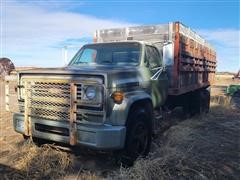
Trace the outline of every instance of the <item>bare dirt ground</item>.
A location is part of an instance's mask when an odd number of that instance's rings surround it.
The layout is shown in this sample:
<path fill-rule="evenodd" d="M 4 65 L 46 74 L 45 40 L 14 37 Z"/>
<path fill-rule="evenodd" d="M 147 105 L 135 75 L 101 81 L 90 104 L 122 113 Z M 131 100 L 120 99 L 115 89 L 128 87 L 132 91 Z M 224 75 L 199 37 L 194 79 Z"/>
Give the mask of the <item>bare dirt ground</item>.
<path fill-rule="evenodd" d="M 110 152 L 97 152 L 81 148 L 75 153 L 66 148 L 64 150 L 55 145 L 44 145 L 40 147 L 36 146 L 30 141 L 24 141 L 21 135 L 14 132 L 12 128 L 12 113 L 5 111 L 4 86 L 4 82 L 0 80 L 0 119 L 0 179 L 98 179 L 205 179 L 240 179 L 240 109 L 233 108 L 228 104 L 229 100 L 224 94 L 224 90 L 219 91 L 213 88 L 211 110 L 208 115 L 200 116 L 185 120 L 181 120 L 175 116 L 170 122 L 163 122 L 164 125 L 162 133 L 155 137 L 153 143 L 150 155 L 146 158 L 137 160 L 132 168 L 127 168 L 120 167 L 116 165 Z M 216 78 L 215 86 L 225 86 L 231 83 L 240 83 L 236 81 L 232 81 L 230 76 Z M 12 96 L 10 100 L 13 105 L 16 105 L 16 96 Z M 12 90 L 14 90 L 14 83 L 11 84 Z M 223 97 L 220 101 L 219 96 Z"/>

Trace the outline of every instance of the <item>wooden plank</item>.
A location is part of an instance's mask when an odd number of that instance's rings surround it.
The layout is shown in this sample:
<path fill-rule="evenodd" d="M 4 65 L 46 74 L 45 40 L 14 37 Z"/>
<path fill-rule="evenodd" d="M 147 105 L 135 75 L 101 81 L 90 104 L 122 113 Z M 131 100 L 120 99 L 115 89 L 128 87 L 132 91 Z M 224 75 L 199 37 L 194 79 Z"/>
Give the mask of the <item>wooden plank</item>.
<path fill-rule="evenodd" d="M 174 24 L 175 30 L 175 34 L 174 51 L 174 60 L 173 75 L 173 79 L 174 85 L 172 85 L 176 88 L 179 88 L 179 79 L 178 81 L 179 75 L 178 77 L 179 71 L 179 66 L 180 50 L 180 39 L 179 26 L 179 22 L 177 22 Z"/>

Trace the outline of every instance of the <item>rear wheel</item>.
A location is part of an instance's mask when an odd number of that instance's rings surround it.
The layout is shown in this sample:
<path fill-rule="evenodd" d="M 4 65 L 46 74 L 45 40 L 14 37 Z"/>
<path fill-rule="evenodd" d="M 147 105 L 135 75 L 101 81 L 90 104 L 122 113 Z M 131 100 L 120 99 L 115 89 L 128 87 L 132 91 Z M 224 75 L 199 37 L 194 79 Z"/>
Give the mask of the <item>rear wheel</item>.
<path fill-rule="evenodd" d="M 181 118 L 184 120 L 190 118 L 191 116 L 191 112 L 190 99 L 191 99 L 189 94 L 185 95 L 183 100 L 182 101 L 183 105 L 182 103 L 182 107 L 183 113 Z"/>
<path fill-rule="evenodd" d="M 138 107 L 140 108 L 134 108 L 134 110 L 130 112 L 130 113 L 127 124 L 127 132 L 126 137 L 125 146 L 124 150 L 120 152 L 117 156 L 117 160 L 121 163 L 126 166 L 130 166 L 134 164 L 133 163 L 139 156 L 142 157 L 146 156 L 149 153 L 151 144 L 152 129 L 151 124 L 151 119 L 152 115 L 144 108 Z"/>
<path fill-rule="evenodd" d="M 203 90 L 204 100 L 204 113 L 208 113 L 210 108 L 210 92 L 206 89 Z"/>
<path fill-rule="evenodd" d="M 193 92 L 191 96 L 190 108 L 190 112 L 191 116 L 198 114 L 207 113 L 209 112 L 210 104 L 210 94 L 208 90 L 206 89 L 202 89 L 204 90 L 198 90 Z"/>

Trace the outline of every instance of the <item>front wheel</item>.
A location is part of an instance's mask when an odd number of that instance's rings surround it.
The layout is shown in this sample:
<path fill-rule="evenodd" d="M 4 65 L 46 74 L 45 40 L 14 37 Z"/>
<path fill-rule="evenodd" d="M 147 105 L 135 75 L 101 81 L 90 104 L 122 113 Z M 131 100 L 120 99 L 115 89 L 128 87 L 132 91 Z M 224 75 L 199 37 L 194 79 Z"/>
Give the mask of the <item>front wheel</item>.
<path fill-rule="evenodd" d="M 131 110 L 127 123 L 127 132 L 126 136 L 125 147 L 118 157 L 118 159 L 122 164 L 127 166 L 131 166 L 135 160 L 139 157 L 143 157 L 149 154 L 150 149 L 152 136 L 151 117 L 152 117 L 151 113 L 144 108 L 135 108 L 132 112 Z"/>

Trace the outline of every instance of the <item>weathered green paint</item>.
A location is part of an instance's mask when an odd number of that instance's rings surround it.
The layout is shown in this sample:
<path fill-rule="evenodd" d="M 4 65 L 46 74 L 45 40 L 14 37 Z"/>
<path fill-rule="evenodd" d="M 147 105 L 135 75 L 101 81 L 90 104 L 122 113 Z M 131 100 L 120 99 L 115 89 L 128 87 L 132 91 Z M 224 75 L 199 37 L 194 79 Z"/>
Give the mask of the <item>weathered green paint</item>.
<path fill-rule="evenodd" d="M 21 79 L 39 79 L 45 81 L 52 80 L 61 82 L 62 81 L 72 83 L 90 84 L 93 83 L 103 86 L 104 93 L 103 102 L 103 111 L 101 114 L 106 114 L 103 116 L 98 116 L 103 118 L 102 124 L 94 125 L 92 126 L 90 122 L 83 122 L 82 126 L 79 124 L 77 125 L 78 133 L 81 126 L 85 132 L 84 126 L 88 125 L 95 130 L 93 132 L 100 132 L 101 137 L 105 137 L 104 133 L 114 136 L 119 138 L 118 143 L 112 144 L 113 142 L 109 140 L 109 145 L 105 141 L 101 140 L 96 135 L 89 134 L 89 139 L 94 142 L 89 142 L 89 146 L 93 146 L 96 139 L 102 144 L 95 145 L 102 148 L 106 147 L 117 148 L 122 148 L 125 138 L 125 129 L 124 129 L 130 108 L 136 102 L 142 100 L 147 100 L 151 102 L 154 108 L 158 107 L 164 104 L 167 98 L 168 86 L 168 77 L 163 66 L 161 71 L 146 66 L 145 49 L 146 44 L 142 42 L 138 42 L 141 47 L 141 53 L 139 65 L 135 66 L 129 66 L 99 65 L 95 64 L 88 65 L 70 66 L 62 68 L 53 68 L 37 69 L 25 71 L 19 73 L 19 85 L 21 85 Z M 124 92 L 124 99 L 122 104 L 114 104 L 111 94 L 116 91 L 120 91 Z M 83 108 L 79 110 L 84 116 L 88 116 L 100 114 L 90 109 L 87 110 Z M 44 124 L 48 124 L 52 121 L 38 119 L 33 117 L 34 121 L 32 123 L 32 127 L 38 121 Z M 57 135 L 53 135 L 50 137 L 49 133 L 44 135 L 44 138 L 54 140 Z M 53 126 L 63 125 L 62 123 L 53 121 Z M 85 133 L 84 145 L 88 145 L 87 140 L 87 134 Z M 33 127 L 34 135 L 38 136 L 39 134 Z M 156 60 L 161 62 L 161 57 Z M 153 78 L 157 72 L 157 78 Z M 63 138 L 65 143 L 67 138 Z M 98 46 L 102 46 L 100 42 Z M 42 137 L 44 133 L 40 133 Z M 80 139 L 76 139 L 77 143 Z M 67 121 L 65 119 L 64 125 Z M 14 117 L 20 117 L 19 115 Z M 69 128 L 69 125 L 65 126 Z M 59 141 L 59 138 L 55 140 Z"/>

